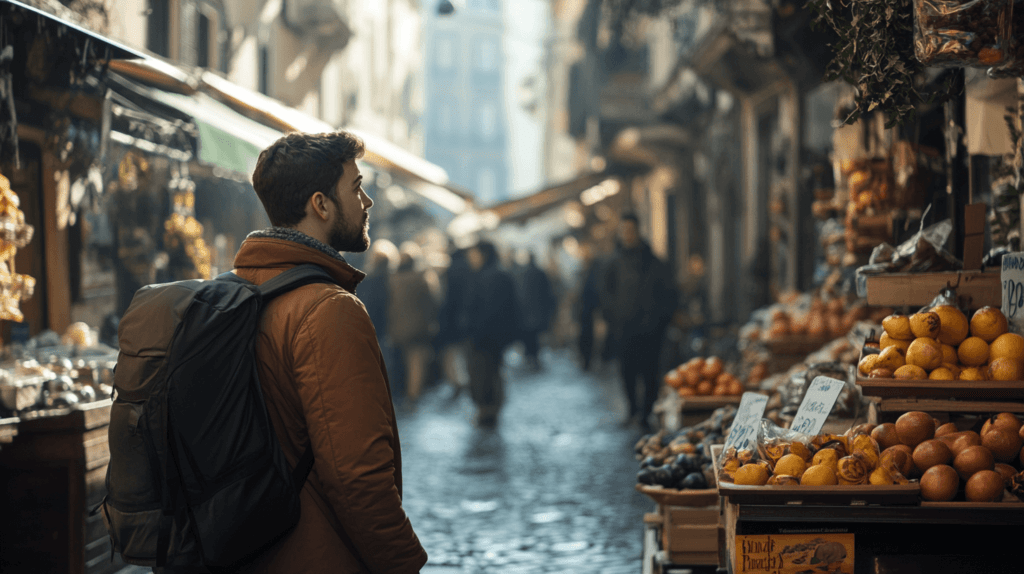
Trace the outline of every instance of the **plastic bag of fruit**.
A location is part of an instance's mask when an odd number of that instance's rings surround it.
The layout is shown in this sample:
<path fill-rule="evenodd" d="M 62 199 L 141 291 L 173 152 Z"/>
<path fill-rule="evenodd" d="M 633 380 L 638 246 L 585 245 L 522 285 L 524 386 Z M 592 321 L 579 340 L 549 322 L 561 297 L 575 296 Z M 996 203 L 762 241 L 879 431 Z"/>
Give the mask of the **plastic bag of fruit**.
<path fill-rule="evenodd" d="M 1004 64 L 1008 60 L 1009 50 L 1011 17 L 1013 6 L 1013 0 L 914 0 L 915 27 L 914 44 L 916 57 L 926 66 L 955 67 L 980 67 L 987 68 Z"/>

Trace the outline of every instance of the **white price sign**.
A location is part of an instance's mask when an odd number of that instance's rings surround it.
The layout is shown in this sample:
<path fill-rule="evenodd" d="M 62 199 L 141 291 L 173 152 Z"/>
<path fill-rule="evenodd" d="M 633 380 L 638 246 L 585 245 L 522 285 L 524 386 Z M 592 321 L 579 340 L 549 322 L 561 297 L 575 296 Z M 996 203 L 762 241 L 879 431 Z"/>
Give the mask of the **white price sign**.
<path fill-rule="evenodd" d="M 768 397 L 763 394 L 752 392 L 744 392 L 732 425 L 729 431 L 725 445 L 725 449 L 735 446 L 738 450 L 747 449 L 754 449 L 756 445 L 757 431 L 767 405 Z"/>
<path fill-rule="evenodd" d="M 1007 318 L 1010 325 L 1017 325 L 1017 329 L 1011 328 L 1013 332 L 1024 332 L 1024 281 L 1024 252 L 1005 254 L 1002 259 L 1001 270 L 1001 285 L 1002 295 L 1001 310 Z"/>
<path fill-rule="evenodd" d="M 791 430 L 811 435 L 817 435 L 831 411 L 839 395 L 845 386 L 844 381 L 822 376 L 818 376 L 811 382 L 795 417 L 790 426 Z"/>

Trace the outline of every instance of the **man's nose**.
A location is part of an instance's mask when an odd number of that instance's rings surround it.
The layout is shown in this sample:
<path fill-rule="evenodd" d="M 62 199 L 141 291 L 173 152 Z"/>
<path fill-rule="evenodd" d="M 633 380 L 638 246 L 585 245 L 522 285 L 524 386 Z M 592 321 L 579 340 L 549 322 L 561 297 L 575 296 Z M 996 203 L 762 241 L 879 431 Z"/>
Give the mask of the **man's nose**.
<path fill-rule="evenodd" d="M 364 209 L 368 209 L 372 207 L 373 206 L 373 202 L 372 198 L 368 197 L 370 196 L 364 192 L 362 193 L 364 200 Z"/>

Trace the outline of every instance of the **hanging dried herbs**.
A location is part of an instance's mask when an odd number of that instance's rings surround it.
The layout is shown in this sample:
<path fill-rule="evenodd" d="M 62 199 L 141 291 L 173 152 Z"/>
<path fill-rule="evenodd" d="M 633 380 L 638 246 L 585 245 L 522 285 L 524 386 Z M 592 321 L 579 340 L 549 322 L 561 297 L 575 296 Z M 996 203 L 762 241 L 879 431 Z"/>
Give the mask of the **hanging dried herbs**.
<path fill-rule="evenodd" d="M 834 57 L 826 72 L 825 81 L 842 80 L 856 88 L 854 109 L 843 121 L 847 124 L 853 123 L 867 112 L 885 113 L 887 127 L 900 125 L 914 118 L 918 104 L 942 101 L 948 99 L 951 86 L 948 79 L 943 87 L 936 90 L 928 90 L 924 85 L 925 66 L 914 56 L 914 17 L 911 0 L 808 0 L 807 7 L 815 13 L 814 26 L 831 28 L 838 37 L 832 46 Z"/>

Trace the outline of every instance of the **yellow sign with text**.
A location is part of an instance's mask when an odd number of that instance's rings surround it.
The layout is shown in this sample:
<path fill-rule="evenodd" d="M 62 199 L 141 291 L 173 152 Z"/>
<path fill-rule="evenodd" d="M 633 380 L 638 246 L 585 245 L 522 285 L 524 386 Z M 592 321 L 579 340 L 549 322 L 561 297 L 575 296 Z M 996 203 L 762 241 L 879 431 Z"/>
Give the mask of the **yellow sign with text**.
<path fill-rule="evenodd" d="M 854 573 L 854 533 L 836 534 L 809 533 L 805 534 L 761 535 L 736 535 L 735 554 L 733 570 L 736 574 L 850 574 Z"/>

